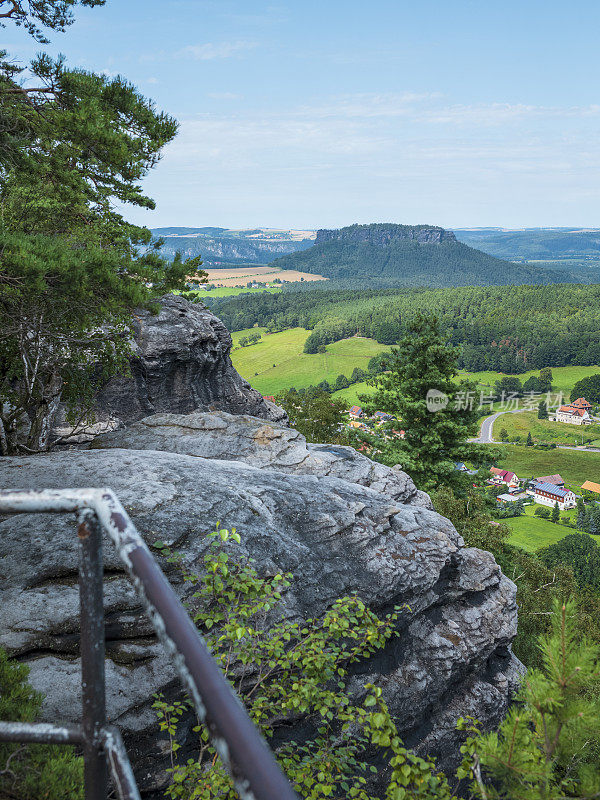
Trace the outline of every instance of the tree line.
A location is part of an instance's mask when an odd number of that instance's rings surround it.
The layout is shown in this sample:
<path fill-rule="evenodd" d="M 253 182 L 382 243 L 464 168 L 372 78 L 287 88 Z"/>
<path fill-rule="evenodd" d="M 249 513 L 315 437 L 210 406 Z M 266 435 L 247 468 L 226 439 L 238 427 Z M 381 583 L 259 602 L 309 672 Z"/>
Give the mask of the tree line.
<path fill-rule="evenodd" d="M 383 344 L 396 344 L 405 333 L 412 319 L 419 313 L 435 314 L 452 344 L 460 346 L 459 367 L 471 371 L 493 370 L 516 374 L 533 369 L 571 365 L 592 365 L 600 363 L 600 285 L 555 284 L 542 286 L 472 287 L 441 289 L 326 290 L 318 288 L 305 291 L 288 288 L 276 295 L 260 294 L 223 298 L 214 302 L 212 308 L 231 330 L 241 330 L 257 324 L 275 330 L 302 327 L 312 331 L 305 344 L 305 352 L 313 353 L 329 343 L 356 334 L 372 338 Z"/>

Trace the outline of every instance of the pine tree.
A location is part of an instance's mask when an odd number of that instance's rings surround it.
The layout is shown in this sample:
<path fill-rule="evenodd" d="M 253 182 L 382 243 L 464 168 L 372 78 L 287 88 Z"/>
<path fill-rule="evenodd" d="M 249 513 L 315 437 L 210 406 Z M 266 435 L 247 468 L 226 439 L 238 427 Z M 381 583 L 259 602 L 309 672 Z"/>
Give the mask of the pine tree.
<path fill-rule="evenodd" d="M 548 419 L 548 412 L 547 405 L 545 401 L 540 401 L 538 408 L 538 413 L 537 415 L 538 419 Z"/>
<path fill-rule="evenodd" d="M 437 318 L 418 314 L 409 326 L 405 336 L 386 358 L 389 371 L 372 378 L 369 382 L 375 389 L 374 395 L 360 398 L 368 409 L 388 412 L 401 421 L 406 432 L 404 440 L 391 435 L 381 448 L 381 460 L 391 464 L 400 463 L 421 489 L 459 480 L 453 464 L 457 461 L 469 461 L 476 464 L 490 461 L 495 454 L 466 441 L 476 430 L 477 413 L 468 400 L 475 395 L 475 386 L 465 381 L 458 384 L 452 380 L 457 374 L 457 349 L 448 344 L 441 332 Z"/>
<path fill-rule="evenodd" d="M 533 441 L 532 436 L 530 431 L 529 430 L 526 441 L 526 446 L 533 446 Z"/>
<path fill-rule="evenodd" d="M 584 502 L 582 498 L 577 498 L 577 518 L 576 525 L 577 529 L 583 531 L 587 531 L 588 516 L 586 507 Z"/>
<path fill-rule="evenodd" d="M 529 669 L 514 703 L 497 731 L 483 736 L 469 738 L 462 751 L 473 755 L 459 770 L 459 777 L 472 777 L 474 796 L 483 800 L 564 800 L 568 798 L 594 798 L 600 791 L 600 771 L 598 767 L 598 731 L 600 724 L 600 710 L 597 691 L 589 691 L 590 685 L 597 682 L 598 649 L 582 637 L 576 627 L 577 609 L 573 602 L 564 604 L 554 601 L 551 635 L 540 639 L 539 650 L 540 669 Z M 463 720 L 462 729 L 477 730 Z"/>
<path fill-rule="evenodd" d="M 551 521 L 554 523 L 558 523 L 560 518 L 560 510 L 558 504 L 558 502 L 555 502 L 555 503 L 552 510 L 551 517 Z"/>
<path fill-rule="evenodd" d="M 163 147 L 177 134 L 177 121 L 155 110 L 152 103 L 121 77 L 112 78 L 80 70 L 67 69 L 61 56 L 57 61 L 42 52 L 23 76 L 24 68 L 7 62 L 5 53 L 0 53 L 0 128 L 11 133 L 0 144 L 0 250 L 3 254 L 0 275 L 0 455 L 43 450 L 49 447 L 53 416 L 62 401 L 75 413 L 86 408 L 98 384 L 128 365 L 131 312 L 137 306 L 148 305 L 166 291 L 185 288 L 187 276 L 198 275 L 199 257 L 184 264 L 179 256 L 170 265 L 160 258 L 150 230 L 130 224 L 116 209 L 120 204 L 154 209 L 154 201 L 142 192 L 141 180 L 158 161 Z M 61 30 L 72 21 L 71 10 L 78 0 L 41 0 L 31 4 L 13 0 L 1 19 L 24 26 L 38 41 L 46 41 L 39 26 Z M 101 5 L 97 0 L 80 0 L 84 6 Z M 35 83 L 25 89 L 21 84 L 28 78 Z"/>
<path fill-rule="evenodd" d="M 551 367 L 545 367 L 540 370 L 539 381 L 539 391 L 543 392 L 547 392 L 551 391 L 552 387 L 552 381 L 553 377 Z"/>

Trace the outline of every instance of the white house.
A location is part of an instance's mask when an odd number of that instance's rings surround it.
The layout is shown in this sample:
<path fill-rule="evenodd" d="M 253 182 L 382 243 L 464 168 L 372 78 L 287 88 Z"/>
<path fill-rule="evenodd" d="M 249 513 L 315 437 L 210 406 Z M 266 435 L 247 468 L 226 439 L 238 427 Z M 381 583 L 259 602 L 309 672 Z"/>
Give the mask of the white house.
<path fill-rule="evenodd" d="M 354 405 L 349 409 L 348 413 L 351 419 L 355 420 L 360 418 L 364 416 L 364 412 L 360 406 Z"/>
<path fill-rule="evenodd" d="M 579 398 L 572 403 L 560 406 L 557 410 L 555 416 L 556 421 L 572 424 L 581 425 L 592 424 L 590 413 L 592 406 L 585 398 Z"/>
<path fill-rule="evenodd" d="M 490 469 L 492 483 L 499 485 L 504 483 L 510 487 L 519 487 L 519 480 L 517 476 L 514 472 L 508 470 L 504 470 L 494 467 Z"/>
<path fill-rule="evenodd" d="M 533 498 L 536 503 L 552 507 L 557 503 L 560 510 L 562 511 L 576 506 L 576 499 L 575 494 L 571 491 L 549 483 L 536 483 L 533 488 L 534 489 Z"/>

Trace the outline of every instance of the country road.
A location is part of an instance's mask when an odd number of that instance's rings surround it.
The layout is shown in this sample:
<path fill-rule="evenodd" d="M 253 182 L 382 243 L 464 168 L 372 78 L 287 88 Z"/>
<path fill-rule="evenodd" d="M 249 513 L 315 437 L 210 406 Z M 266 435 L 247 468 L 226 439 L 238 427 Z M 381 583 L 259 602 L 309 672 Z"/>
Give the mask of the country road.
<path fill-rule="evenodd" d="M 524 409 L 515 409 L 511 410 L 498 412 L 485 418 L 482 423 L 479 437 L 471 440 L 474 443 L 495 443 L 493 439 L 493 425 L 497 418 L 506 413 L 519 413 Z M 591 452 L 600 452 L 600 448 L 596 448 L 581 446 L 557 445 L 557 449 L 564 449 Z"/>
<path fill-rule="evenodd" d="M 493 443 L 494 441 L 492 437 L 493 433 L 493 426 L 496 419 L 503 414 L 508 413 L 519 413 L 524 409 L 513 409 L 515 410 L 501 411 L 496 413 L 485 418 L 482 423 L 479 437 L 471 441 L 477 443 Z"/>

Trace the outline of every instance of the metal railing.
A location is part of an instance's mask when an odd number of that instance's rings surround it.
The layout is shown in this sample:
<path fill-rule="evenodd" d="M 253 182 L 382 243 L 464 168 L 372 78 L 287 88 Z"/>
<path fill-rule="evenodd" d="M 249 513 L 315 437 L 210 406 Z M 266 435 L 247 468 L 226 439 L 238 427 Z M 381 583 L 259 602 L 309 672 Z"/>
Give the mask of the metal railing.
<path fill-rule="evenodd" d="M 109 770 L 121 800 L 139 800 L 140 796 L 119 730 L 107 723 L 105 701 L 105 648 L 104 633 L 102 531 L 112 540 L 160 640 L 173 660 L 178 675 L 190 695 L 200 722 L 206 726 L 212 743 L 232 777 L 241 800 L 299 800 L 280 769 L 272 753 L 230 687 L 195 626 L 119 501 L 110 489 L 70 489 L 31 491 L 0 491 L 0 514 L 27 513 L 76 513 L 78 517 L 82 695 L 82 725 L 63 724 L 0 722 L 0 741 L 75 744 L 83 748 L 85 800 L 107 800 Z"/>

